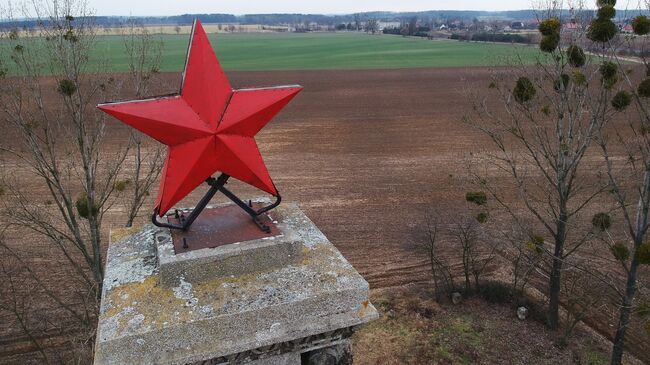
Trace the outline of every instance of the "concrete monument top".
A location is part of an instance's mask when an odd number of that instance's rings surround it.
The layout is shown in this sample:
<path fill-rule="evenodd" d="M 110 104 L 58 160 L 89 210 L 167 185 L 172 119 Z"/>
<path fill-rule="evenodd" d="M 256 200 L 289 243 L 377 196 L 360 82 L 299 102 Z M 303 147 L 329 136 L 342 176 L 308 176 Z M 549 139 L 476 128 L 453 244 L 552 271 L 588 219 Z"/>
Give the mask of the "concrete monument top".
<path fill-rule="evenodd" d="M 299 353 L 345 339 L 350 329 L 377 318 L 377 312 L 368 299 L 368 284 L 296 205 L 287 204 L 276 209 L 270 216 L 279 229 L 279 235 L 246 242 L 240 242 L 174 255 L 169 230 L 151 225 L 138 228 L 113 230 L 107 260 L 96 345 L 95 364 L 211 364 L 284 359 L 282 363 L 299 363 Z"/>

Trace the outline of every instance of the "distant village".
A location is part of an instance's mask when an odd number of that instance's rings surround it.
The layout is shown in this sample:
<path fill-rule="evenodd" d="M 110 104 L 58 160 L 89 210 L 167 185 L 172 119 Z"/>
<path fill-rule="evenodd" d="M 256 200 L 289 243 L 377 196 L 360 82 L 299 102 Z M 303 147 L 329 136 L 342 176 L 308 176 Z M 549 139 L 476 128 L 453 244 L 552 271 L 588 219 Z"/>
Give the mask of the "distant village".
<path fill-rule="evenodd" d="M 406 37 L 420 37 L 430 39 L 450 39 L 462 41 L 534 44 L 539 43 L 538 20 L 539 15 L 533 10 L 498 12 L 472 11 L 430 11 L 410 13 L 373 12 L 339 15 L 303 14 L 251 14 L 243 15 L 221 14 L 187 14 L 175 16 L 155 17 L 136 17 L 104 16 L 94 17 L 95 23 L 109 35 L 119 33 L 124 26 L 133 21 L 145 26 L 160 34 L 190 34 L 192 21 L 196 18 L 201 20 L 208 32 L 215 33 L 289 32 L 296 33 L 319 32 L 362 32 L 370 34 L 400 35 Z M 569 34 L 573 31 L 578 31 L 587 26 L 594 15 L 592 10 L 575 11 L 563 11 L 567 16 L 561 19 L 564 34 Z M 0 27 L 30 33 L 38 26 L 34 20 L 25 19 L 15 22 L 0 22 Z M 619 11 L 619 16 L 614 19 L 622 34 L 632 34 L 632 27 L 629 21 L 639 13 Z M 643 50 L 635 50 L 630 53 L 647 52 Z"/>
<path fill-rule="evenodd" d="M 398 21 L 389 21 L 370 19 L 363 21 L 355 21 L 333 25 L 329 24 L 319 24 L 315 22 L 295 26 L 287 26 L 283 31 L 304 32 L 327 31 L 355 31 L 376 34 L 392 34 L 406 36 L 425 37 L 430 39 L 439 38 L 446 38 L 471 41 L 485 41 L 527 43 L 538 43 L 538 20 L 520 21 L 514 21 L 507 19 L 492 18 L 484 19 L 475 18 L 469 19 L 424 20 L 414 17 L 410 19 Z M 565 19 L 562 26 L 564 32 L 578 31 L 588 24 L 586 20 Z M 627 21 L 621 20 L 617 23 L 622 34 L 629 34 L 633 33 L 632 25 Z"/>
<path fill-rule="evenodd" d="M 380 14 L 376 17 L 369 13 L 340 16 L 323 16 L 292 14 L 258 15 L 249 15 L 237 18 L 228 18 L 226 22 L 221 22 L 222 18 L 216 19 L 206 18 L 203 22 L 211 25 L 210 30 L 217 32 L 239 33 L 246 32 L 291 32 L 296 33 L 319 32 L 362 32 L 370 34 L 383 34 L 434 39 L 453 39 L 461 41 L 496 42 L 534 44 L 539 42 L 538 21 L 533 12 L 525 11 L 514 16 L 510 14 L 501 16 L 489 13 L 482 16 L 469 16 L 465 14 L 454 16 L 433 16 L 426 14 L 403 15 L 398 17 L 393 14 Z M 592 14 L 588 12 L 583 12 L 576 18 L 562 18 L 562 26 L 565 34 L 580 30 L 588 25 Z M 175 26 L 170 25 L 170 18 L 149 19 L 148 25 L 160 26 L 161 32 L 165 29 L 175 28 L 176 33 L 187 33 L 191 30 L 188 20 L 183 16 Z M 627 19 L 633 18 L 629 16 L 618 18 L 616 22 L 622 34 L 632 34 L 632 27 Z"/>

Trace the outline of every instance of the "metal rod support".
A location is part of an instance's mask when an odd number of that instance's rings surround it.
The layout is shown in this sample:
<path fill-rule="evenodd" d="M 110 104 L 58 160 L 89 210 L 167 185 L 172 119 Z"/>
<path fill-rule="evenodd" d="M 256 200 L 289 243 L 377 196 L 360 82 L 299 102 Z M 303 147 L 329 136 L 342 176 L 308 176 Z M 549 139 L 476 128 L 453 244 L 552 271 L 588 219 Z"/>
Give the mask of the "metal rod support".
<path fill-rule="evenodd" d="M 160 222 L 157 218 L 159 213 L 156 209 L 152 216 L 152 223 L 159 227 L 187 231 L 217 192 L 221 192 L 223 194 L 236 204 L 247 213 L 248 213 L 261 230 L 270 234 L 271 228 L 259 221 L 259 216 L 277 207 L 281 201 L 281 196 L 277 194 L 275 202 L 268 206 L 256 211 L 250 205 L 243 201 L 233 193 L 225 187 L 230 176 L 222 173 L 217 179 L 210 177 L 206 181 L 210 188 L 192 211 L 188 217 L 180 216 L 176 210 L 175 217 L 182 223 L 179 225 Z"/>

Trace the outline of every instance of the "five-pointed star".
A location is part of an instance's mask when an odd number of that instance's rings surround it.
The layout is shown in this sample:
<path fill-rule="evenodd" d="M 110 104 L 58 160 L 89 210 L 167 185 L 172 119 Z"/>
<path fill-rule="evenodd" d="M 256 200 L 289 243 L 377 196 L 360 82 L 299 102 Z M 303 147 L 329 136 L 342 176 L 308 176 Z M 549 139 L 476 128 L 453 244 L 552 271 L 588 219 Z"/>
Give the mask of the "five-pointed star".
<path fill-rule="evenodd" d="M 233 90 L 219 63 L 200 22 L 196 21 L 192 34 L 180 95 L 160 98 L 115 103 L 99 104 L 98 108 L 168 146 L 168 155 L 164 166 L 156 204 L 157 213 L 161 216 L 214 173 L 219 171 L 256 187 L 275 196 L 278 192 L 270 177 L 255 141 L 254 136 L 303 88 L 299 85 L 267 88 Z"/>

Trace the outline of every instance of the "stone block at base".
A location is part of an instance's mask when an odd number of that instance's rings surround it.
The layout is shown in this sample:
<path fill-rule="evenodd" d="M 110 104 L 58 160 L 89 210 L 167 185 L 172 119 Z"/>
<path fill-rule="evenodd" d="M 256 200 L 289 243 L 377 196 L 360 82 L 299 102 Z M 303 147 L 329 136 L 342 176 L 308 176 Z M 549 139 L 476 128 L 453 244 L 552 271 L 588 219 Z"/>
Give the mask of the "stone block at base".
<path fill-rule="evenodd" d="M 276 221 L 278 212 L 274 211 L 264 217 L 275 224 L 279 233 L 270 235 L 257 239 L 232 243 L 212 248 L 207 248 L 180 253 L 175 253 L 172 236 L 167 229 L 157 231 L 154 235 L 154 241 L 156 245 L 160 282 L 166 286 L 173 286 L 178 285 L 181 278 L 188 282 L 197 283 L 222 277 L 241 276 L 264 272 L 294 264 L 299 264 L 302 259 L 303 243 L 292 227 L 283 222 Z M 247 219 L 246 223 L 255 226 L 247 215 L 240 208 L 235 206 L 237 214 L 244 215 Z M 225 208 L 222 206 L 207 208 L 204 213 Z M 227 206 L 231 212 L 232 206 Z M 218 235 L 219 231 L 213 234 Z"/>
<path fill-rule="evenodd" d="M 185 268 L 162 282 L 156 241 L 161 244 L 155 237 L 169 234 L 165 230 L 149 225 L 139 229 L 117 230 L 111 232 L 95 351 L 95 364 L 189 364 L 194 363 L 217 364 L 234 362 L 260 364 L 287 364 L 300 363 L 300 354 L 314 349 L 337 345 L 346 341 L 354 327 L 375 319 L 378 314 L 368 300 L 368 284 L 297 206 L 285 204 L 275 209 L 273 217 L 281 228 L 284 242 L 290 242 L 292 249 L 281 251 L 280 255 L 300 255 L 279 267 L 271 265 L 250 272 L 225 275 L 219 273 L 198 275 Z M 263 258 L 263 248 L 252 251 Z M 211 259 L 211 265 L 218 266 L 220 261 Z"/>

